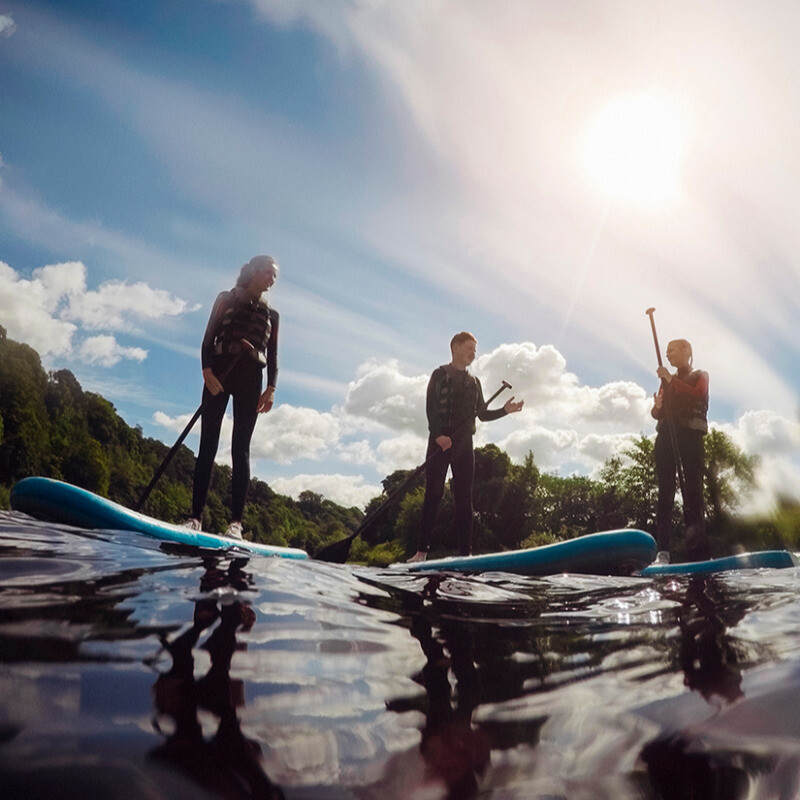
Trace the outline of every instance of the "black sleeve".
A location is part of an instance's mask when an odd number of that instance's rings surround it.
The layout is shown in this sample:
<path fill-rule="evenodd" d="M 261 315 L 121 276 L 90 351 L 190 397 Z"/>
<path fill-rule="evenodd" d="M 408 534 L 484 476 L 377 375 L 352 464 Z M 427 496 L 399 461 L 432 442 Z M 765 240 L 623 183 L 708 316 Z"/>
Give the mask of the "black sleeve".
<path fill-rule="evenodd" d="M 442 381 L 447 373 L 439 366 L 432 374 L 429 381 L 426 397 L 426 412 L 430 434 L 434 440 L 443 433 L 443 423 L 440 412 L 440 393 Z"/>
<path fill-rule="evenodd" d="M 201 363 L 203 370 L 211 366 L 214 353 L 214 348 L 216 337 L 219 332 L 221 321 L 223 315 L 230 305 L 231 297 L 231 292 L 222 292 L 217 296 L 208 321 L 201 347 Z"/>
<path fill-rule="evenodd" d="M 271 331 L 266 353 L 267 363 L 267 386 L 276 387 L 277 383 L 278 369 L 278 345 L 279 323 L 279 313 L 270 307 Z"/>
<path fill-rule="evenodd" d="M 476 378 L 477 387 L 476 410 L 476 416 L 482 421 L 492 421 L 508 415 L 503 407 L 493 410 L 489 410 L 485 401 L 480 380 Z"/>

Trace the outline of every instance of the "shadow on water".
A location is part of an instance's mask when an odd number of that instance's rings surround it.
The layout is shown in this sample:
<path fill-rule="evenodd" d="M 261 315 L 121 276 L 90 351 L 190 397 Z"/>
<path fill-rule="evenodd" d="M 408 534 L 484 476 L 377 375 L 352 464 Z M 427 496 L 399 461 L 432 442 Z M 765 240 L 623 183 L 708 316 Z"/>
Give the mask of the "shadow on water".
<path fill-rule="evenodd" d="M 800 608 L 797 570 L 677 579 L 610 578 L 589 576 L 429 575 L 267 559 L 210 556 L 198 550 L 167 554 L 143 538 L 111 532 L 85 532 L 0 513 L 0 797 L 28 798 L 243 798 L 330 800 L 467 800 L 471 798 L 630 799 L 797 797 L 800 772 Z"/>

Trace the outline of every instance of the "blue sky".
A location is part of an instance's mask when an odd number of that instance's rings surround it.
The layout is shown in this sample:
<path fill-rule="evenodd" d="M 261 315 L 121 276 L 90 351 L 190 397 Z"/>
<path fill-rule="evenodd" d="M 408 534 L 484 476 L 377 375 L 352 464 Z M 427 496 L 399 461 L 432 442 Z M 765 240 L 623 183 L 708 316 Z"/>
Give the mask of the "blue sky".
<path fill-rule="evenodd" d="M 0 321 L 12 337 L 37 347 L 49 369 L 71 368 L 85 388 L 107 396 L 127 422 L 170 443 L 200 401 L 199 343 L 215 294 L 233 285 L 240 266 L 256 253 L 275 254 L 282 268 L 270 300 L 282 316 L 277 407 L 259 421 L 254 440 L 255 474 L 289 495 L 308 487 L 344 503 L 364 503 L 388 472 L 418 464 L 424 455 L 424 390 L 430 370 L 447 359 L 451 334 L 468 328 L 480 339 L 476 371 L 489 394 L 506 378 L 527 404 L 523 413 L 481 428 L 479 442 L 496 441 L 519 462 L 529 450 L 543 469 L 590 474 L 633 435 L 653 433 L 649 412 L 657 364 L 645 308 L 655 306 L 661 344 L 680 336 L 693 341 L 696 364 L 711 373 L 711 419 L 761 460 L 761 490 L 748 504 L 762 508 L 779 493 L 800 496 L 797 331 L 800 182 L 800 11 L 793 2 L 536 2 L 532 0 L 305 0 L 81 2 L 0 2 Z"/>

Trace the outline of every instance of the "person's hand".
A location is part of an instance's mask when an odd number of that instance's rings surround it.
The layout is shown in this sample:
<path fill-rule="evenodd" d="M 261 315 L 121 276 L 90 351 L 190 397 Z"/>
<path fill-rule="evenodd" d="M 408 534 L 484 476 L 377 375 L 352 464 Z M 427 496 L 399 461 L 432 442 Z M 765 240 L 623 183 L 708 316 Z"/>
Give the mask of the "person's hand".
<path fill-rule="evenodd" d="M 223 391 L 223 387 L 220 381 L 214 374 L 211 368 L 206 368 L 202 370 L 204 384 L 211 394 L 216 396 Z"/>
<path fill-rule="evenodd" d="M 269 385 L 264 392 L 260 396 L 257 407 L 257 413 L 266 413 L 272 409 L 274 402 L 275 387 Z"/>
<path fill-rule="evenodd" d="M 520 411 L 524 404 L 524 400 L 521 400 L 515 403 L 513 395 L 504 405 L 504 409 L 507 414 L 515 413 Z"/>
<path fill-rule="evenodd" d="M 673 377 L 673 376 L 666 367 L 660 366 L 657 370 L 657 376 L 661 379 L 665 380 L 668 383 L 670 383 Z"/>
<path fill-rule="evenodd" d="M 654 400 L 654 410 L 660 411 L 663 405 L 663 396 L 655 392 L 653 396 Z"/>
<path fill-rule="evenodd" d="M 435 441 L 438 446 L 444 451 L 448 450 L 452 445 L 452 441 L 450 437 L 444 435 L 440 435 Z"/>

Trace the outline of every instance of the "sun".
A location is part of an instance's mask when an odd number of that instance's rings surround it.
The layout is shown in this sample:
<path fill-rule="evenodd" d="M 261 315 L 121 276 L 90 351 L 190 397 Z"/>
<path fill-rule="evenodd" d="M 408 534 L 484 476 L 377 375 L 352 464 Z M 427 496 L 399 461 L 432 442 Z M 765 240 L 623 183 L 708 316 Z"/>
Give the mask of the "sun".
<path fill-rule="evenodd" d="M 652 92 L 621 95 L 608 102 L 587 126 L 579 142 L 578 158 L 582 169 L 592 184 L 611 201 L 652 209 L 675 203 L 680 196 L 683 166 L 688 143 L 688 124 L 685 116 L 673 102 Z"/>

